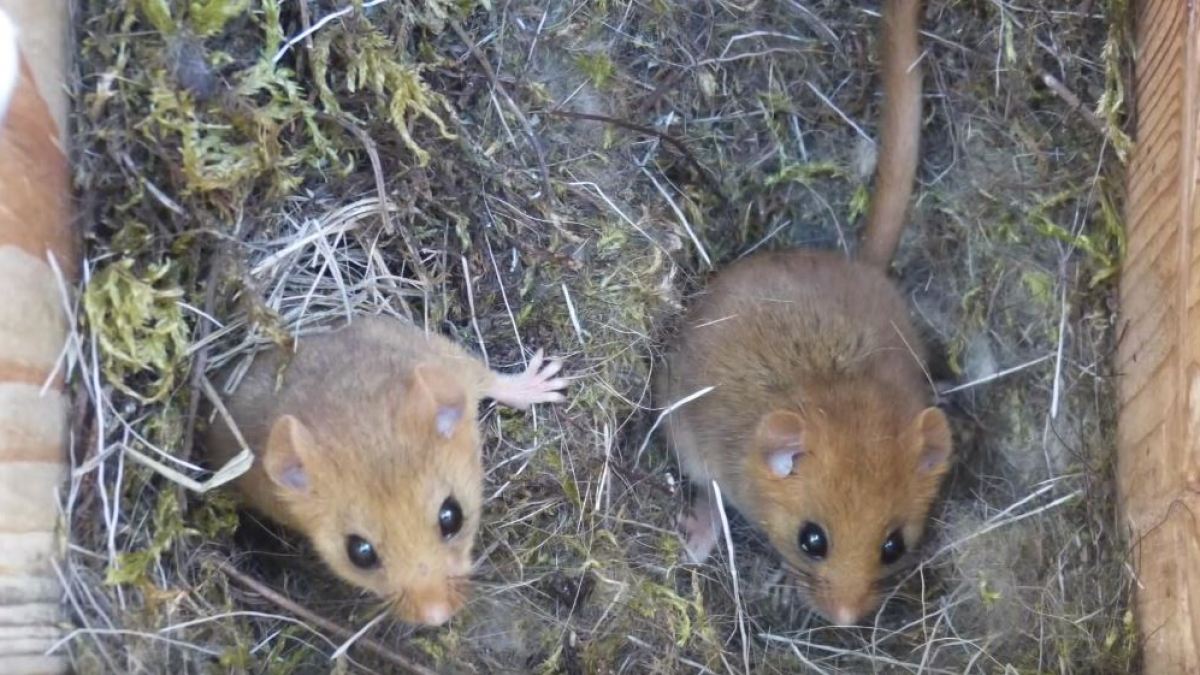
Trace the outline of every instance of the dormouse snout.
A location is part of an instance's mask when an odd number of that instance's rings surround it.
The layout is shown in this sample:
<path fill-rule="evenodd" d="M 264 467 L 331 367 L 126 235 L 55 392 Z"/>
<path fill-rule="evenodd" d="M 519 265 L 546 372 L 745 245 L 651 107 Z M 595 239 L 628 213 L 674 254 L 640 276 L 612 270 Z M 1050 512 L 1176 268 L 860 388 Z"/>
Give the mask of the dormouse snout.
<path fill-rule="evenodd" d="M 444 624 L 456 615 L 465 605 L 472 562 L 469 551 L 451 549 L 423 557 L 410 564 L 390 571 L 388 582 L 391 588 L 390 595 L 395 598 L 394 611 L 400 619 L 409 623 L 437 626 Z"/>
<path fill-rule="evenodd" d="M 408 589 L 401 592 L 400 598 L 395 607 L 397 616 L 406 622 L 433 626 L 439 626 L 444 624 L 457 614 L 465 604 L 465 596 L 455 579 L 437 579 L 424 586 Z"/>
<path fill-rule="evenodd" d="M 440 602 L 431 602 L 420 609 L 420 621 L 429 626 L 438 626 L 442 625 L 448 621 L 455 612 L 448 603 Z"/>
<path fill-rule="evenodd" d="M 852 605 L 842 605 L 834 607 L 828 619 L 833 623 L 840 626 L 852 626 L 858 624 L 863 614 L 860 610 Z"/>
<path fill-rule="evenodd" d="M 820 612 L 827 620 L 836 625 L 843 626 L 852 626 L 857 625 L 863 621 L 865 617 L 878 606 L 872 593 L 868 591 L 847 596 L 831 597 L 819 603 L 818 608 Z"/>

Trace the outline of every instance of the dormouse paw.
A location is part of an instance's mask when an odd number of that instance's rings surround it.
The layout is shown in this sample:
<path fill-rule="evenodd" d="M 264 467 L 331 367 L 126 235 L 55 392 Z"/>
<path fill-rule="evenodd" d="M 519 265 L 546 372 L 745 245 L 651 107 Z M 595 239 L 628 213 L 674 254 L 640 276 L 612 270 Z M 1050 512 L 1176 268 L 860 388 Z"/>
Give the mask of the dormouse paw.
<path fill-rule="evenodd" d="M 562 368 L 562 362 L 556 359 L 546 361 L 543 352 L 539 349 L 524 372 L 516 375 L 496 375 L 492 386 L 486 395 L 500 403 L 517 409 L 527 409 L 534 404 L 561 402 L 566 399 L 562 391 L 567 385 L 569 378 L 555 377 Z"/>
<path fill-rule="evenodd" d="M 717 529 L 710 513 L 697 514 L 696 510 L 689 510 L 679 517 L 678 524 L 685 537 L 685 555 L 688 562 L 696 564 L 704 562 L 711 554 L 717 543 Z"/>

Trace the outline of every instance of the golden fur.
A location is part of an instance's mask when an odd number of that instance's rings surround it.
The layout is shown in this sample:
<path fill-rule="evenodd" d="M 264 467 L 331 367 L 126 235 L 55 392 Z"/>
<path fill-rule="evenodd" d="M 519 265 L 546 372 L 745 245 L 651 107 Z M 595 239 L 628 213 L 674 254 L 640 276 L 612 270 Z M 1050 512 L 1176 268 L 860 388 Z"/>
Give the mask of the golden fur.
<path fill-rule="evenodd" d="M 927 404 L 929 387 L 922 369 L 924 354 L 909 320 L 903 298 L 878 268 L 826 253 L 796 250 L 761 254 L 736 263 L 718 275 L 691 308 L 677 346 L 656 382 L 658 400 L 666 404 L 713 385 L 715 389 L 672 413 L 667 426 L 685 474 L 702 484 L 715 479 L 731 503 L 767 533 L 772 543 L 798 575 L 814 606 L 828 615 L 861 615 L 879 604 L 879 582 L 886 574 L 879 551 L 889 533 L 900 528 L 910 550 L 921 537 L 927 512 L 937 492 L 952 449 L 944 414 Z M 795 443 L 802 449 L 789 476 L 781 478 L 772 473 L 767 455 L 788 442 L 764 434 L 760 426 L 771 413 L 790 415 L 795 421 Z M 823 561 L 813 561 L 798 549 L 797 534 L 806 521 L 821 524 L 829 538 L 829 553 Z"/>
<path fill-rule="evenodd" d="M 482 500 L 481 440 L 474 418 L 479 400 L 494 376 L 486 367 L 450 341 L 395 320 L 362 317 L 338 332 L 301 339 L 297 353 L 284 365 L 280 351 L 260 356 L 227 405 L 256 458 L 253 468 L 235 483 L 245 503 L 255 510 L 308 536 L 323 560 L 340 578 L 389 600 L 404 620 L 420 622 L 422 609 L 436 603 L 456 611 L 461 606 Z M 347 558 L 345 541 L 351 533 L 372 541 L 383 564 L 374 570 L 359 570 Z M 228 427 L 217 419 L 205 442 L 213 459 L 220 464 L 240 450 Z M 463 529 L 449 541 L 443 541 L 436 516 L 443 501 L 452 494 L 462 505 Z M 435 423 L 439 405 L 459 406 L 462 411 L 448 439 L 439 434 Z M 293 458 L 299 458 L 308 485 L 296 490 L 277 478 Z"/>

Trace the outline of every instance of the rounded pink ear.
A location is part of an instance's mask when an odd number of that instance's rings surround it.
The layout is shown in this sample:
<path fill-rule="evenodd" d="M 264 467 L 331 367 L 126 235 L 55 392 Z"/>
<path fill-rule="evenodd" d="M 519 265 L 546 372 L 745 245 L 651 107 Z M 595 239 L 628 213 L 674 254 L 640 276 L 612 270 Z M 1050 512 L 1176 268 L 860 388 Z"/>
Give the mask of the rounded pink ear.
<path fill-rule="evenodd" d="M 771 475 L 778 478 L 785 478 L 794 472 L 796 463 L 807 451 L 804 442 L 805 422 L 799 414 L 791 411 L 776 410 L 764 416 L 757 427 L 755 438 L 758 447 L 763 454 Z"/>
<path fill-rule="evenodd" d="M 438 367 L 427 364 L 419 364 L 414 368 L 401 413 L 401 423 L 409 430 L 416 429 L 425 431 L 447 439 L 453 436 L 465 414 L 466 397 L 462 387 L 451 375 Z"/>
<path fill-rule="evenodd" d="M 918 471 L 924 474 L 940 473 L 946 470 L 953 451 L 952 436 L 947 419 L 942 411 L 936 407 L 928 407 L 919 414 L 913 425 L 917 442 L 916 449 L 919 453 L 917 465 Z"/>
<path fill-rule="evenodd" d="M 282 415 L 272 426 L 262 458 L 263 466 L 269 478 L 280 487 L 302 493 L 308 492 L 310 485 L 304 458 L 312 456 L 314 441 L 308 429 L 293 415 Z"/>

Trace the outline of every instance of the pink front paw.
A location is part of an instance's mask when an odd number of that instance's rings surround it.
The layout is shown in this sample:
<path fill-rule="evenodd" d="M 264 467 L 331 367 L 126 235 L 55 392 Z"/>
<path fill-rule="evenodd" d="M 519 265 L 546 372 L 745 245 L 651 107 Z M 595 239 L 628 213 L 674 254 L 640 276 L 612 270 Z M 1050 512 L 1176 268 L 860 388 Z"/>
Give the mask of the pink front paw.
<path fill-rule="evenodd" d="M 717 530 L 711 514 L 707 511 L 699 513 L 692 509 L 679 517 L 679 525 L 685 538 L 685 550 L 688 561 L 692 563 L 702 563 L 710 556 L 717 543 Z"/>
<path fill-rule="evenodd" d="M 556 377 L 562 367 L 562 362 L 558 360 L 546 361 L 542 350 L 539 349 L 524 372 L 516 375 L 497 375 L 491 389 L 487 392 L 487 396 L 499 402 L 514 408 L 525 409 L 538 403 L 564 402 L 565 396 L 560 392 L 567 386 L 568 378 Z"/>

